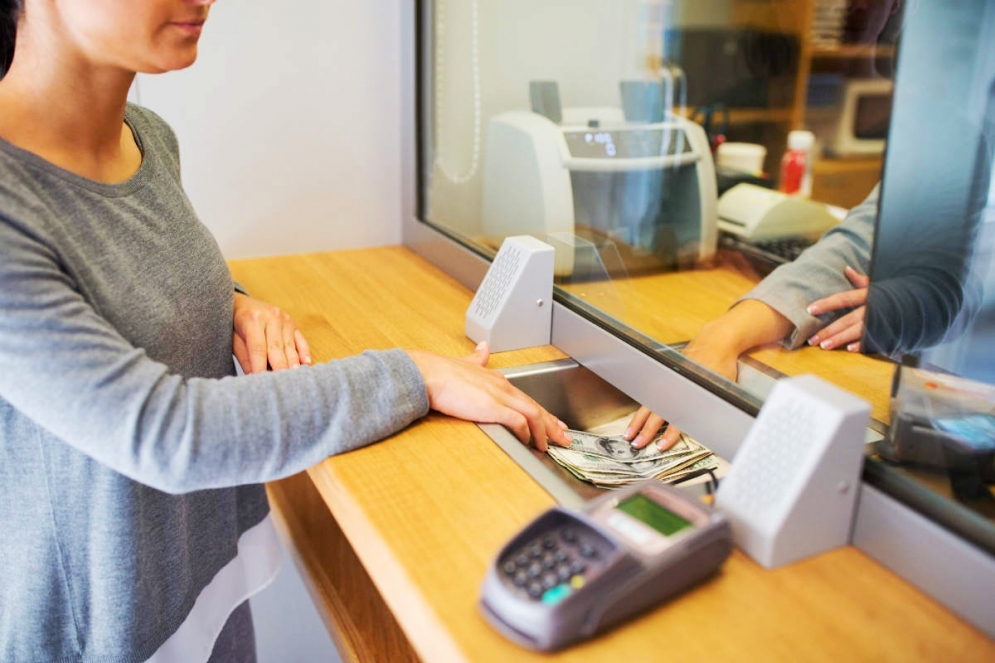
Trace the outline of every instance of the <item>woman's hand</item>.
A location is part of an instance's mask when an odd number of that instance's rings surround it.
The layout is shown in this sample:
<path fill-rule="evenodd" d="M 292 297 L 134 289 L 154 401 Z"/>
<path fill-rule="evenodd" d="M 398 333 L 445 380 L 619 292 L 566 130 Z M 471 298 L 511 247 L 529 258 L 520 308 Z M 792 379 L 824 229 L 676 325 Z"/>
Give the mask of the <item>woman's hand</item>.
<path fill-rule="evenodd" d="M 487 342 L 481 342 L 473 353 L 463 358 L 451 358 L 420 350 L 407 351 L 423 376 L 427 389 L 430 407 L 439 412 L 469 421 L 502 424 L 512 431 L 526 445 L 531 438 L 536 449 L 543 452 L 547 450 L 547 439 L 557 445 L 569 446 L 572 441 L 566 431 L 567 426 L 545 410 L 527 395 L 512 385 L 502 373 L 485 368 L 490 352 Z"/>
<path fill-rule="evenodd" d="M 713 339 L 705 330 L 685 347 L 683 354 L 697 363 L 735 382 L 738 369 L 738 354 L 733 347 L 718 339 Z M 657 435 L 660 429 L 666 422 L 663 418 L 642 406 L 633 416 L 624 434 L 624 439 L 629 440 L 634 448 L 641 449 L 648 445 Z M 660 451 L 664 451 L 674 446 L 680 439 L 681 431 L 674 426 L 669 425 L 656 445 Z"/>
<path fill-rule="evenodd" d="M 847 266 L 844 273 L 855 289 L 838 293 L 814 302 L 808 307 L 808 313 L 814 316 L 836 310 L 848 308 L 852 310 L 827 326 L 808 339 L 809 345 L 818 345 L 821 349 L 829 350 L 844 346 L 851 352 L 859 352 L 861 348 L 860 340 L 864 329 L 865 307 L 869 282 L 869 278 L 859 273 L 851 267 Z"/>
<path fill-rule="evenodd" d="M 739 355 L 750 349 L 778 341 L 790 333 L 794 326 L 789 320 L 770 306 L 757 300 L 747 299 L 736 304 L 724 314 L 705 324 L 697 335 L 685 348 L 683 354 L 696 363 L 732 381 L 737 379 Z M 634 415 L 623 437 L 631 442 L 633 447 L 641 449 L 652 441 L 665 421 L 660 417 L 642 406 Z M 681 431 L 669 425 L 657 445 L 660 450 L 670 449 L 680 439 Z"/>
<path fill-rule="evenodd" d="M 258 373 L 266 370 L 268 365 L 274 371 L 311 364 L 310 350 L 306 340 L 290 316 L 276 307 L 254 299 L 237 292 L 234 296 L 233 337 L 233 352 L 246 373 Z"/>

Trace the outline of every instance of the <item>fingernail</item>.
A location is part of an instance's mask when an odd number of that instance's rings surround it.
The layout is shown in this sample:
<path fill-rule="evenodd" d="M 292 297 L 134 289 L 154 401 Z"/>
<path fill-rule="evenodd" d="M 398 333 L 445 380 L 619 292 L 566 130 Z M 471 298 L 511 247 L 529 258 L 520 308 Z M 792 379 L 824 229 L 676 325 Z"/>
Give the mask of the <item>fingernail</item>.
<path fill-rule="evenodd" d="M 813 305 L 811 305 L 806 309 L 809 314 L 814 316 L 819 314 L 819 308 Z"/>
<path fill-rule="evenodd" d="M 634 430 L 631 427 L 626 429 L 623 435 L 623 437 L 627 440 L 631 440 L 634 434 Z"/>
<path fill-rule="evenodd" d="M 833 348 L 832 347 L 832 341 L 830 340 L 826 340 L 821 343 L 820 344 L 820 348 L 825 350 Z"/>
<path fill-rule="evenodd" d="M 560 428 L 566 430 L 568 427 L 566 423 L 561 420 L 557 420 L 557 423 Z"/>
<path fill-rule="evenodd" d="M 304 359 L 304 363 L 308 365 L 312 364 L 312 360 L 310 356 L 306 356 Z"/>
<path fill-rule="evenodd" d="M 631 441 L 630 446 L 634 447 L 638 448 L 639 446 L 642 442 L 644 438 L 641 434 L 637 436 Z"/>
<path fill-rule="evenodd" d="M 852 343 L 847 346 L 847 350 L 851 352 L 856 352 L 859 348 L 859 343 L 855 342 L 853 343 Z"/>
<path fill-rule="evenodd" d="M 808 339 L 807 343 L 812 346 L 816 345 L 820 342 L 819 341 L 818 335 L 814 335 Z"/>
<path fill-rule="evenodd" d="M 486 341 L 482 341 L 476 346 L 475 350 L 480 350 L 484 348 L 486 344 Z"/>

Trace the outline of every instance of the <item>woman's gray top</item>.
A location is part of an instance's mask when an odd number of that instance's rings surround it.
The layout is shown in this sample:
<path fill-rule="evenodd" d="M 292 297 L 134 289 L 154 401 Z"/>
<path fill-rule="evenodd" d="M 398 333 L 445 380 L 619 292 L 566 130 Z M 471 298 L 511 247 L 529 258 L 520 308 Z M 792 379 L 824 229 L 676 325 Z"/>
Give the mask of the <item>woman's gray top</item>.
<path fill-rule="evenodd" d="M 819 316 L 811 316 L 806 308 L 816 300 L 854 288 L 844 274 L 845 267 L 850 266 L 863 275 L 868 274 L 880 188 L 876 186 L 862 203 L 852 209 L 842 223 L 828 231 L 821 239 L 792 262 L 779 266 L 741 299 L 754 299 L 765 303 L 792 322 L 795 328 L 783 344 L 793 349 L 801 346 L 817 331 L 848 311 L 842 310 Z"/>
<path fill-rule="evenodd" d="M 84 179 L 0 140 L 0 497 L 0 661 L 140 661 L 152 654 L 183 621 L 202 587 L 233 557 L 239 535 L 265 517 L 268 507 L 261 483 L 299 472 L 328 456 L 366 445 L 401 429 L 428 411 L 427 391 L 415 364 L 400 350 L 373 352 L 313 367 L 233 378 L 232 347 L 233 282 L 217 244 L 195 215 L 181 187 L 177 141 L 167 125 L 150 111 L 129 105 L 126 118 L 144 155 L 140 170 L 124 184 L 108 185 Z"/>

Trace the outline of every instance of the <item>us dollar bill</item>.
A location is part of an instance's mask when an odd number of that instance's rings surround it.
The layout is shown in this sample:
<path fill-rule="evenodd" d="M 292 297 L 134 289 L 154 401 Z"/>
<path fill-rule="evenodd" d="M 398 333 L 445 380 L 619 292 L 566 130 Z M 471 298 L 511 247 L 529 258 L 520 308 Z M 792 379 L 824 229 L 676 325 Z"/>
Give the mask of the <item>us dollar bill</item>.
<path fill-rule="evenodd" d="M 550 447 L 547 453 L 554 459 L 564 465 L 568 465 L 579 470 L 603 473 L 612 473 L 640 478 L 647 478 L 658 475 L 666 471 L 685 466 L 709 455 L 709 451 L 705 450 L 689 453 L 673 454 L 665 457 L 625 463 L 602 457 L 588 455 L 565 449 Z"/>
<path fill-rule="evenodd" d="M 665 452 L 655 448 L 659 435 L 643 449 L 635 449 L 620 435 L 597 435 L 586 431 L 568 430 L 574 441 L 569 447 L 550 446 L 547 451 L 549 457 L 579 479 L 604 487 L 617 487 L 651 478 L 671 481 L 702 469 L 719 467 L 713 453 L 698 442 L 682 434 L 677 443 Z"/>
<path fill-rule="evenodd" d="M 570 446 L 561 448 L 575 452 L 625 463 L 640 463 L 682 454 L 705 450 L 705 447 L 686 435 L 682 434 L 675 445 L 664 451 L 660 451 L 656 445 L 663 435 L 662 431 L 656 435 L 652 441 L 641 449 L 636 449 L 620 435 L 604 436 L 571 429 L 567 431 L 573 440 Z"/>

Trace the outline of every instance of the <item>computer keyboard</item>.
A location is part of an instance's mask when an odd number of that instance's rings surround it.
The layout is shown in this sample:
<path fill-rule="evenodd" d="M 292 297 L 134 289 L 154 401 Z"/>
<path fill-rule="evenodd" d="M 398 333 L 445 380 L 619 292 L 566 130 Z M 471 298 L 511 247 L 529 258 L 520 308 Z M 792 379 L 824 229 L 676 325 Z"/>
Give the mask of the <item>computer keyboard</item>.
<path fill-rule="evenodd" d="M 783 258 L 786 263 L 794 260 L 806 249 L 813 244 L 812 240 L 805 238 L 786 238 L 777 240 L 754 242 L 754 245 L 761 250 Z"/>
<path fill-rule="evenodd" d="M 720 239 L 720 243 L 723 247 L 733 249 L 753 258 L 758 259 L 773 268 L 790 262 L 796 259 L 803 251 L 814 243 L 812 239 L 798 237 L 761 241 L 749 241 L 733 235 L 723 233 Z"/>

